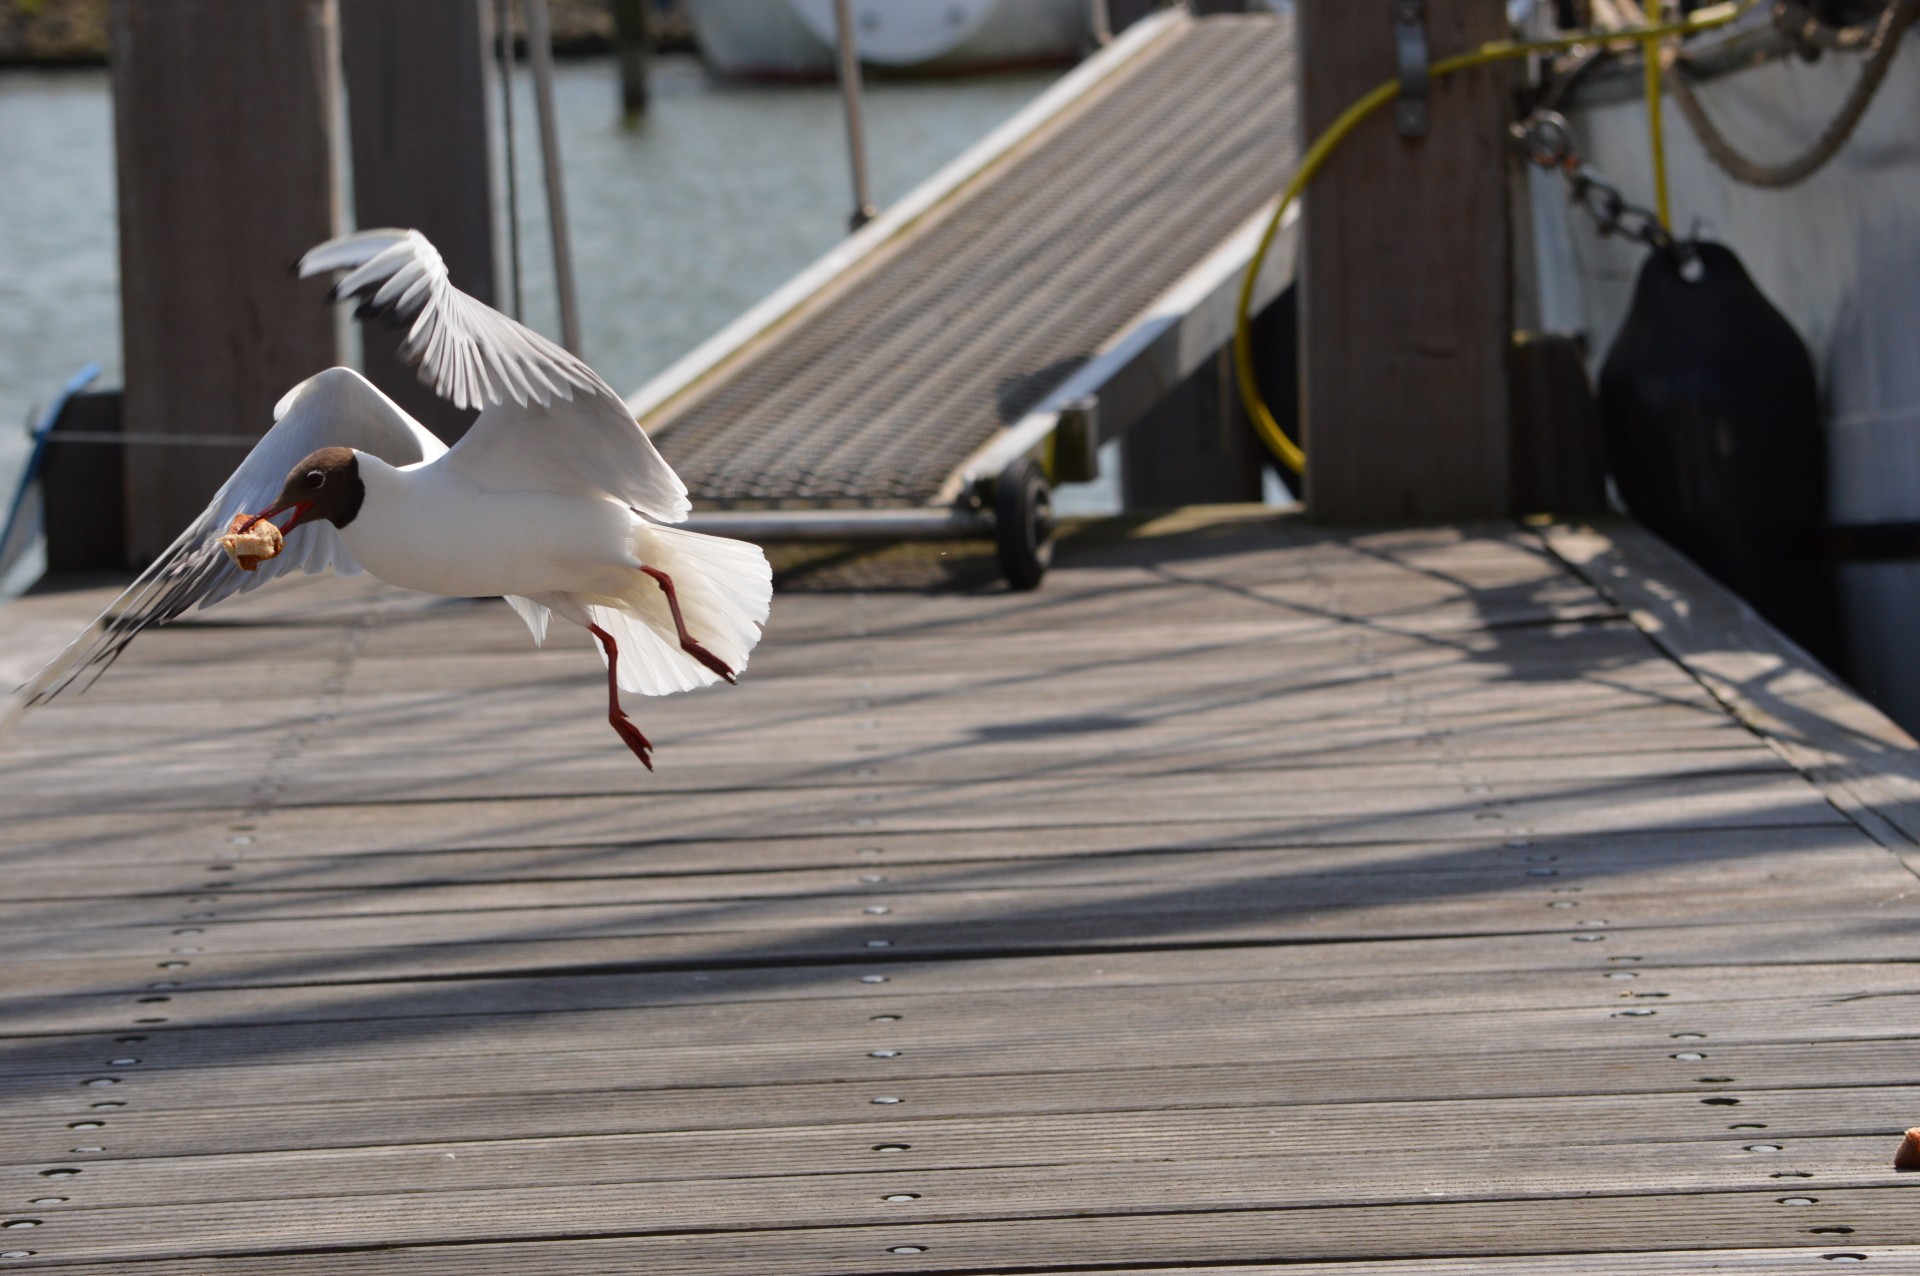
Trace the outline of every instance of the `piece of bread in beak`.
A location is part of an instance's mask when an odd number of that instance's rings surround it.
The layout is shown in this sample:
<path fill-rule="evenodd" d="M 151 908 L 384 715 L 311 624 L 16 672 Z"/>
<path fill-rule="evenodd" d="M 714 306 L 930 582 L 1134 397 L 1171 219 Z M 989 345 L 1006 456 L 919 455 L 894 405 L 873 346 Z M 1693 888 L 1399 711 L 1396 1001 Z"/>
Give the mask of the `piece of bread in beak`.
<path fill-rule="evenodd" d="M 284 539 L 278 527 L 268 520 L 261 519 L 245 532 L 238 530 L 253 516 L 243 513 L 233 515 L 229 525 L 229 532 L 220 539 L 222 547 L 233 562 L 243 570 L 253 572 L 260 562 L 276 557 L 283 549 Z"/>

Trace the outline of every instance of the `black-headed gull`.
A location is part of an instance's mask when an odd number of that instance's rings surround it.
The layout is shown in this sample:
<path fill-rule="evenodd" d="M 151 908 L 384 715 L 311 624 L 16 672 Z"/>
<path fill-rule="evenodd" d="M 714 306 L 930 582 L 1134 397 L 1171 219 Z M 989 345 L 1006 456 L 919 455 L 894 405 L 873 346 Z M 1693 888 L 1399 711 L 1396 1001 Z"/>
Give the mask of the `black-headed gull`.
<path fill-rule="evenodd" d="M 770 566 L 757 546 L 671 527 L 690 512 L 686 489 L 610 387 L 579 358 L 451 286 L 438 251 L 416 230 L 375 230 L 338 238 L 311 250 L 297 265 L 301 277 L 346 270 L 332 296 L 361 299 L 361 309 L 409 326 L 401 351 L 440 396 L 481 414 L 450 450 L 357 372 L 337 366 L 298 384 L 275 407 L 275 423 L 191 526 L 108 610 L 97 631 L 82 636 L 36 680 L 36 703 L 59 693 L 91 670 L 90 684 L 142 630 L 294 571 L 371 574 L 395 586 L 453 597 L 503 596 L 543 644 L 551 614 L 583 627 L 597 640 L 608 669 L 609 722 L 649 770 L 652 745 L 619 706 L 620 689 L 656 696 L 735 679 L 759 638 L 772 593 Z M 241 528 L 289 513 L 283 550 L 244 572 L 219 543 L 238 513 Z"/>

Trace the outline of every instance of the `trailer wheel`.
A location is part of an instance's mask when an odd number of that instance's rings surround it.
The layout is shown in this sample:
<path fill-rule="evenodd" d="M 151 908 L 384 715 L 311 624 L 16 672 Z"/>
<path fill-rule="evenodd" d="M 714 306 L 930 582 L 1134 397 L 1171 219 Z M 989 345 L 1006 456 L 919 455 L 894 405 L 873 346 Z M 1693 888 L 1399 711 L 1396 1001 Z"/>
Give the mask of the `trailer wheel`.
<path fill-rule="evenodd" d="M 1054 532 L 1051 492 L 1045 477 L 1032 459 L 1021 458 L 1003 470 L 996 481 L 994 495 L 995 533 L 999 566 L 1010 587 L 1018 592 L 1037 588 L 1050 564 L 1053 550 Z"/>

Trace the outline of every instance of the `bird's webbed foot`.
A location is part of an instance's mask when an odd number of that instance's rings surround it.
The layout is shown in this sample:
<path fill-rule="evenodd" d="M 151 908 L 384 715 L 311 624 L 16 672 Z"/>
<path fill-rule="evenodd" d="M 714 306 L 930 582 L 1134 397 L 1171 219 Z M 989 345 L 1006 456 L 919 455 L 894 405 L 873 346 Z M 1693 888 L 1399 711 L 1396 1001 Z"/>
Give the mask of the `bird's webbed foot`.
<path fill-rule="evenodd" d="M 627 746 L 650 772 L 654 769 L 651 757 L 653 745 L 625 713 L 616 707 L 609 714 L 609 723 Z"/>

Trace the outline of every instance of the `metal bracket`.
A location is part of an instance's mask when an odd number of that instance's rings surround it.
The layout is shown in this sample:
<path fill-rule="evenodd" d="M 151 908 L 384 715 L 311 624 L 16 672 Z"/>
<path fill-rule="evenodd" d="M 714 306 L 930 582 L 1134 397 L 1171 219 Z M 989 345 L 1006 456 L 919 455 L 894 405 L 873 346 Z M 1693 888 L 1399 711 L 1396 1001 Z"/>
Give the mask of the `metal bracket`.
<path fill-rule="evenodd" d="M 1424 5 L 1422 0 L 1390 0 L 1393 21 L 1396 69 L 1401 90 L 1394 109 L 1396 126 L 1401 136 L 1410 138 L 1426 136 L 1428 130 L 1429 51 L 1424 22 Z"/>

